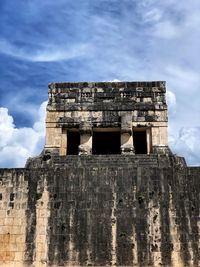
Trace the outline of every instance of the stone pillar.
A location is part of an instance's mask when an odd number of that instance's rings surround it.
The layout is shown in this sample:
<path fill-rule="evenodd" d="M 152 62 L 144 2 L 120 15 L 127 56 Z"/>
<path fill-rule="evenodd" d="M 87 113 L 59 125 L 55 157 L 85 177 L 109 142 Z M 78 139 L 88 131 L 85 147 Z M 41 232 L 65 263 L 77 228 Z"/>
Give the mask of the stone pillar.
<path fill-rule="evenodd" d="M 80 128 L 80 140 L 79 151 L 79 155 L 88 155 L 92 154 L 92 127 L 90 122 L 81 122 L 80 125 L 79 130 Z"/>
<path fill-rule="evenodd" d="M 57 154 L 58 156 L 60 152 L 61 142 L 62 132 L 62 128 L 60 127 L 48 127 L 50 128 L 46 128 L 46 135 L 45 146 L 44 150 L 50 153 Z"/>
<path fill-rule="evenodd" d="M 133 138 L 132 131 L 132 112 L 122 112 L 121 117 L 121 154 L 134 154 Z"/>
<path fill-rule="evenodd" d="M 64 112 L 60 112 L 52 110 L 51 109 L 49 105 L 47 106 L 46 125 L 46 131 L 45 146 L 44 150 L 45 154 L 47 153 L 59 155 L 60 153 L 61 144 L 62 134 L 62 126 L 60 125 L 58 125 L 59 118 L 64 116 Z"/>
<path fill-rule="evenodd" d="M 61 143 L 60 150 L 59 152 L 60 156 L 65 156 L 67 153 L 67 133 L 66 129 L 62 129 L 61 139 Z"/>
<path fill-rule="evenodd" d="M 167 128 L 168 127 L 164 126 L 152 127 L 152 152 L 155 154 L 171 154 L 171 151 L 168 146 L 167 135 Z"/>
<path fill-rule="evenodd" d="M 146 130 L 146 134 L 147 146 L 147 154 L 150 154 L 152 151 L 152 141 L 151 132 L 151 128 L 147 128 Z"/>

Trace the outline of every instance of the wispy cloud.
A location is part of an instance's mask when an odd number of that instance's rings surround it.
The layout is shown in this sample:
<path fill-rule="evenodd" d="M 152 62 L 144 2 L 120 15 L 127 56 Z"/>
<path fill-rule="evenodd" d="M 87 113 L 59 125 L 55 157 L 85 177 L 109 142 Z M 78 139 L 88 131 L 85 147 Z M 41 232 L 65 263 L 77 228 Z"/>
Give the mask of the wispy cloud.
<path fill-rule="evenodd" d="M 70 47 L 60 47 L 62 48 L 54 47 L 47 47 L 40 50 L 35 51 L 35 53 L 25 51 L 19 47 L 16 46 L 10 43 L 6 40 L 0 39 L 0 53 L 22 60 L 34 62 L 46 62 L 59 61 L 63 61 L 75 58 L 80 57 L 86 54 L 86 50 L 88 50 L 89 45 L 85 44 L 74 45 Z"/>
<path fill-rule="evenodd" d="M 180 129 L 179 136 L 175 138 L 172 136 L 170 136 L 170 144 L 173 150 L 173 152 L 180 156 L 181 156 L 185 157 L 188 164 L 191 165 L 199 165 L 200 159 L 200 149 L 199 145 L 200 135 L 200 127 L 192 127 L 184 128 L 184 127 Z"/>
<path fill-rule="evenodd" d="M 70 0 L 20 1 L 21 2 L 3 0 L 1 6 L 2 10 L 0 19 L 1 27 L 0 52 L 1 66 L 0 89 L 3 93 L 0 102 L 9 109 L 14 118 L 17 111 L 10 100 L 15 91 L 21 94 L 19 102 L 26 103 L 29 110 L 34 110 L 28 106 L 37 106 L 42 94 L 41 103 L 47 90 L 46 83 L 54 81 L 75 81 L 86 80 L 90 81 L 119 79 L 120 80 L 166 80 L 169 90 L 168 97 L 170 105 L 169 119 L 170 139 L 173 147 L 189 147 L 187 142 L 177 142 L 186 138 L 186 130 L 190 129 L 195 140 L 199 138 L 198 131 L 200 123 L 199 115 L 200 111 L 200 80 L 199 76 L 200 68 L 199 54 L 200 40 L 200 0 L 180 1 L 170 0 L 166 1 L 154 0 L 137 1 L 133 0 L 94 0 L 74 1 Z M 198 149 L 193 155 L 192 160 L 188 149 L 185 154 L 191 164 L 200 163 Z M 32 97 L 26 98 L 26 89 L 31 87 Z"/>

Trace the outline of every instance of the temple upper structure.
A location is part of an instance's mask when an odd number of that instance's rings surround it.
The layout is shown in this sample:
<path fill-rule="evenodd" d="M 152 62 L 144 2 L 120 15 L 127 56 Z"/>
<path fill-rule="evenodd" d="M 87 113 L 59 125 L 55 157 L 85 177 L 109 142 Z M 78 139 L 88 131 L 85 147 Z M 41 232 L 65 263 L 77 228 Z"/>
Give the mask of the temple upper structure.
<path fill-rule="evenodd" d="M 112 154 L 134 154 L 169 153 L 168 142 L 168 134 L 167 129 L 168 125 L 166 97 L 166 89 L 164 81 L 156 81 L 152 82 L 99 82 L 67 83 L 53 83 L 49 84 L 49 98 L 47 107 L 45 151 L 63 156 L 68 155 Z"/>

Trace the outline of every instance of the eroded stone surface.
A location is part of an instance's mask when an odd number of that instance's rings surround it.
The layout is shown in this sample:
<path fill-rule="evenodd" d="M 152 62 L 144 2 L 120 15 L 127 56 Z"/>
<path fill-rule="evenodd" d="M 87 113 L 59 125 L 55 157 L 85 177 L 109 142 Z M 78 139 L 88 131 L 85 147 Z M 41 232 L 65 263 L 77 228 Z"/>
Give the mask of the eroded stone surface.
<path fill-rule="evenodd" d="M 136 156 L 117 156 L 76 156 L 58 157 L 53 160 L 49 168 L 46 162 L 42 169 L 37 166 L 25 169 L 0 170 L 1 187 L 0 236 L 1 243 L 0 250 L 0 266 L 16 266 L 8 264 L 14 263 L 18 266 L 49 266 L 94 265 L 123 265 L 148 266 L 199 266 L 199 182 L 200 168 L 188 168 L 179 159 L 172 157 L 151 157 L 147 155 Z"/>
<path fill-rule="evenodd" d="M 158 81 L 156 82 L 112 82 L 90 83 L 53 83 L 49 85 L 49 100 L 47 108 L 46 141 L 45 150 L 62 155 L 68 154 L 67 132 L 72 131 L 76 131 L 80 132 L 80 145 L 78 154 L 92 154 L 93 138 L 92 136 L 94 131 L 117 131 L 121 132 L 121 150 L 122 154 L 138 153 L 134 148 L 134 131 L 140 131 L 142 130 L 146 132 L 147 154 L 154 153 L 169 153 L 167 137 L 167 108 L 165 96 L 166 91 L 165 86 L 165 82 Z M 130 138 L 125 141 L 123 135 L 129 134 Z M 90 135 L 90 139 L 86 138 Z"/>
<path fill-rule="evenodd" d="M 116 83 L 57 83 L 49 85 L 49 98 L 46 123 L 47 134 L 45 148 L 42 154 L 37 157 L 28 160 L 25 169 L 0 169 L 0 266 L 30 267 L 85 266 L 134 266 L 139 267 L 154 266 L 181 267 L 188 266 L 195 267 L 200 266 L 199 242 L 200 224 L 199 204 L 200 198 L 200 167 L 187 167 L 184 159 L 171 154 L 167 141 L 167 108 L 165 100 L 165 82 L 118 82 Z M 119 148 L 109 147 L 110 143 Z M 75 146 L 69 149 L 70 144 Z"/>

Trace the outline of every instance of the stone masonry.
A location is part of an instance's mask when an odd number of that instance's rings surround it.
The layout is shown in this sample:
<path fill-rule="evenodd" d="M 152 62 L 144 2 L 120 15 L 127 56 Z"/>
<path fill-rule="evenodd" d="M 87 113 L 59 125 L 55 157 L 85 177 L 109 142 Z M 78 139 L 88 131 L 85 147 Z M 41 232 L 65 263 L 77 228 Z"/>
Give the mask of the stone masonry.
<path fill-rule="evenodd" d="M 142 267 L 151 266 L 182 267 L 187 266 L 196 267 L 200 266 L 200 213 L 200 167 L 187 167 L 184 159 L 171 154 L 167 141 L 167 108 L 165 100 L 165 82 L 121 82 L 119 83 L 58 83 L 49 85 L 49 100 L 47 108 L 46 133 L 46 143 L 43 152 L 37 157 L 28 160 L 25 169 L 0 169 L 0 267 L 14 267 L 101 266 L 131 266 Z"/>
<path fill-rule="evenodd" d="M 107 132 L 120 131 L 121 137 L 121 153 L 134 153 L 134 145 L 132 136 L 134 131 L 145 131 L 147 146 L 147 154 L 154 153 L 159 153 L 168 149 L 167 134 L 167 107 L 165 97 L 165 82 L 116 82 L 102 83 L 53 83 L 49 85 L 49 100 L 47 108 L 46 131 L 46 140 L 45 149 L 63 155 L 67 155 L 67 131 L 78 131 L 80 134 L 79 154 L 92 154 L 92 139 L 93 133 L 106 130 Z"/>

